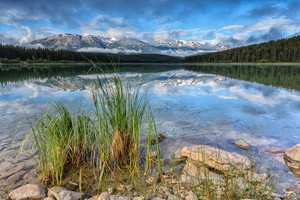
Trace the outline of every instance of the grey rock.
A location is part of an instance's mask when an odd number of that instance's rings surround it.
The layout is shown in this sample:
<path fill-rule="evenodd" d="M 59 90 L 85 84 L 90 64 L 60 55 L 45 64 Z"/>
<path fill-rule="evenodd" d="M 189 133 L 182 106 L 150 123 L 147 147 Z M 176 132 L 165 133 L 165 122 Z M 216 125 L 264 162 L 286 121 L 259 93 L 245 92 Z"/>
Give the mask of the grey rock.
<path fill-rule="evenodd" d="M 237 153 L 233 152 L 230 152 L 213 147 L 205 145 L 192 145 L 194 146 L 186 147 L 182 148 L 178 154 L 179 154 L 180 158 L 182 158 L 186 157 L 191 160 L 197 162 L 204 164 L 210 167 L 218 170 L 223 172 L 224 173 L 233 174 L 231 173 L 237 174 L 245 171 L 251 169 L 252 165 L 251 161 L 246 157 Z"/>
<path fill-rule="evenodd" d="M 89 200 L 129 200 L 133 199 L 131 197 L 123 196 L 111 195 L 107 192 L 104 192 L 99 195 L 97 196 L 94 196 L 88 199 Z"/>
<path fill-rule="evenodd" d="M 166 200 L 166 199 L 159 197 L 155 197 L 150 200 Z"/>
<path fill-rule="evenodd" d="M 48 189 L 47 197 L 48 196 L 49 197 L 53 197 L 58 196 L 59 193 L 64 190 L 68 190 L 66 188 L 58 186 L 54 186 L 54 187 Z"/>
<path fill-rule="evenodd" d="M 169 194 L 168 196 L 168 200 L 183 200 L 181 198 L 176 196 L 172 194 Z"/>
<path fill-rule="evenodd" d="M 138 197 L 133 197 L 132 200 L 145 200 L 145 197 L 143 196 L 136 196 Z"/>
<path fill-rule="evenodd" d="M 284 154 L 284 160 L 289 169 L 298 177 L 300 177 L 300 144 L 298 144 L 286 150 Z"/>
<path fill-rule="evenodd" d="M 250 150 L 250 147 L 248 143 L 243 140 L 236 140 L 234 143 L 235 146 L 242 149 L 247 151 Z"/>
<path fill-rule="evenodd" d="M 38 185 L 30 184 L 26 184 L 28 185 L 24 185 L 14 190 L 10 193 L 9 194 L 9 198 L 13 200 L 20 200 L 33 199 L 42 199 L 46 197 L 46 193 L 45 189 Z"/>
<path fill-rule="evenodd" d="M 221 185 L 224 181 L 222 175 L 220 175 L 210 171 L 208 168 L 200 164 L 198 164 L 189 162 L 184 166 L 183 171 L 183 173 L 189 176 L 191 176 L 198 180 L 211 180 L 213 184 L 217 185 Z"/>
<path fill-rule="evenodd" d="M 191 191 L 188 191 L 186 195 L 186 196 L 185 200 L 198 200 L 198 198 L 196 194 Z"/>
<path fill-rule="evenodd" d="M 14 174 L 24 169 L 24 166 L 20 164 L 16 165 L 11 163 L 12 162 L 5 162 L 0 165 L 0 179 L 5 179 L 13 174 Z"/>
<path fill-rule="evenodd" d="M 27 171 L 22 170 L 14 174 L 7 178 L 6 183 L 8 185 L 10 185 L 16 182 L 21 179 L 22 179 L 22 178 L 26 172 Z"/>
<path fill-rule="evenodd" d="M 88 197 L 89 196 L 83 193 L 76 192 L 67 190 L 63 190 L 58 193 L 58 197 L 63 200 L 79 200 L 84 199 Z"/>

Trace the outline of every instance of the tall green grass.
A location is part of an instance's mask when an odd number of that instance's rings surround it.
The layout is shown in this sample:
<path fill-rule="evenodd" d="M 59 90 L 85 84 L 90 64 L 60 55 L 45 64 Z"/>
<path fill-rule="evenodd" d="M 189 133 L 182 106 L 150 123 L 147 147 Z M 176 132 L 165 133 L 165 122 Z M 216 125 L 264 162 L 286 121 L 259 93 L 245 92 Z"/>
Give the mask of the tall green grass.
<path fill-rule="evenodd" d="M 32 139 L 33 141 L 33 147 L 37 152 L 37 162 L 40 178 L 43 182 L 61 185 L 65 168 L 67 164 L 79 165 L 84 162 L 87 162 L 88 158 L 90 158 L 94 141 L 94 137 L 96 129 L 91 118 L 85 114 L 81 113 L 76 116 L 72 116 L 68 109 L 61 104 L 56 103 L 38 119 L 36 121 L 31 127 L 31 133 L 25 140 Z"/>
<path fill-rule="evenodd" d="M 139 86 L 133 87 L 129 81 L 123 81 L 117 73 L 114 73 L 112 77 L 109 78 L 104 76 L 97 79 L 97 90 L 93 93 L 93 98 L 96 111 L 95 111 L 98 124 L 98 137 L 97 135 L 99 152 L 101 152 L 99 160 L 113 169 L 125 167 L 129 169 L 131 177 L 134 180 L 138 179 L 141 173 L 140 168 L 141 170 L 141 137 L 144 136 L 149 142 L 156 134 L 156 128 L 153 114 L 149 105 L 146 93 L 142 93 Z M 151 147 L 151 143 L 147 142 L 145 145 L 147 150 L 147 154 L 145 158 L 146 162 L 144 166 L 144 170 L 149 170 L 149 163 L 153 163 L 149 156 Z M 148 124 L 148 130 L 143 132 L 141 128 L 143 124 Z M 159 145 L 156 145 L 154 148 L 159 151 Z"/>
<path fill-rule="evenodd" d="M 31 133 L 26 140 L 33 139 L 33 147 L 37 152 L 37 158 L 38 170 L 41 180 L 48 184 L 61 185 L 65 174 L 69 166 L 75 166 L 81 169 L 80 174 L 88 173 L 93 174 L 94 180 L 98 179 L 98 188 L 106 179 L 107 174 L 113 174 L 117 170 L 123 170 L 129 173 L 128 176 L 133 183 L 138 184 L 141 175 L 149 170 L 155 165 L 161 171 L 160 152 L 158 141 L 156 145 L 152 145 L 150 141 L 156 136 L 156 127 L 154 117 L 148 102 L 147 93 L 141 92 L 139 86 L 132 86 L 129 81 L 122 80 L 118 73 L 114 73 L 112 77 L 109 77 L 104 74 L 97 78 L 96 86 L 92 94 L 95 114 L 91 116 L 81 113 L 72 114 L 63 104 L 56 103 L 31 125 Z M 157 159 L 150 158 L 149 153 L 155 149 L 158 153 Z M 142 149 L 147 149 L 145 158 L 141 153 Z M 147 142 L 142 144 L 142 138 L 145 138 Z M 82 169 L 90 169 L 92 172 L 86 172 Z M 81 167 L 87 165 L 92 167 Z M 145 164 L 141 161 L 145 159 Z"/>

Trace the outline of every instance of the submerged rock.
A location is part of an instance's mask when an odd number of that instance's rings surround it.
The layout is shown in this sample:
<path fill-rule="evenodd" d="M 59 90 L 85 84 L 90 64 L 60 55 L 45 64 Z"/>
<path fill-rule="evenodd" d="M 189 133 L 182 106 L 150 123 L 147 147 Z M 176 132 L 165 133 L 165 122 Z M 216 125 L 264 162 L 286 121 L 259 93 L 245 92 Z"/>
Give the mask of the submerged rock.
<path fill-rule="evenodd" d="M 268 149 L 264 151 L 267 153 L 272 154 L 278 154 L 285 153 L 286 150 L 280 150 L 272 149 Z"/>
<path fill-rule="evenodd" d="M 195 146 L 185 147 L 180 150 L 175 154 L 175 158 L 176 158 L 180 159 L 185 157 L 193 161 L 197 161 L 217 170 L 221 171 L 225 173 L 232 173 L 237 174 L 246 170 L 247 170 L 251 169 L 252 165 L 251 160 L 246 157 L 234 152 L 230 152 L 213 147 L 204 145 L 193 145 Z"/>
<path fill-rule="evenodd" d="M 300 177 L 300 144 L 298 144 L 286 150 L 284 154 L 284 160 L 289 169 L 298 177 Z"/>
<path fill-rule="evenodd" d="M 45 189 L 38 185 L 32 184 L 26 184 L 28 185 L 24 185 L 14 190 L 10 193 L 9 194 L 9 198 L 13 200 L 18 200 L 35 199 L 42 199 L 46 197 L 46 193 Z"/>
<path fill-rule="evenodd" d="M 250 150 L 250 147 L 248 143 L 247 143 L 243 140 L 236 140 L 234 143 L 235 146 L 242 149 L 247 151 Z"/>
<path fill-rule="evenodd" d="M 155 144 L 157 139 L 158 142 L 159 143 L 165 140 L 166 138 L 166 136 L 160 133 L 158 134 L 157 135 L 157 136 L 151 140 L 151 144 Z"/>

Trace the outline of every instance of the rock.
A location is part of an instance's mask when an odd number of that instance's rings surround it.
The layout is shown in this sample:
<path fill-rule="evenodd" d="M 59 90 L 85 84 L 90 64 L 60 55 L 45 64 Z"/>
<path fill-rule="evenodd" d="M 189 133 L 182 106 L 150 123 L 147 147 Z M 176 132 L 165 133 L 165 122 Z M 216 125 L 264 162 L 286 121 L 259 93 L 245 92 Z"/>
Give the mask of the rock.
<path fill-rule="evenodd" d="M 162 186 L 158 189 L 161 191 L 165 194 L 168 195 L 171 193 L 171 189 L 167 187 L 163 186 Z"/>
<path fill-rule="evenodd" d="M 105 192 L 101 193 L 101 194 L 97 196 L 94 196 L 91 198 L 87 200 L 110 200 L 110 194 L 108 192 Z"/>
<path fill-rule="evenodd" d="M 109 187 L 108 186 L 107 191 L 109 194 L 113 194 L 115 190 L 113 187 Z"/>
<path fill-rule="evenodd" d="M 136 196 L 138 197 L 133 197 L 132 200 L 145 200 L 145 197 L 143 196 Z"/>
<path fill-rule="evenodd" d="M 89 200 L 131 200 L 131 197 L 123 196 L 110 195 L 108 192 L 104 192 L 99 195 L 97 196 L 94 196 L 88 199 Z"/>
<path fill-rule="evenodd" d="M 290 188 L 284 188 L 283 191 L 284 193 L 289 194 L 293 194 L 294 192 L 294 190 L 293 189 L 289 187 Z"/>
<path fill-rule="evenodd" d="M 25 175 L 26 171 L 22 170 L 14 174 L 7 178 L 6 183 L 8 185 L 10 185 L 18 181 L 19 180 Z"/>
<path fill-rule="evenodd" d="M 284 154 L 284 160 L 289 169 L 298 177 L 300 177 L 300 144 L 298 144 L 286 150 Z"/>
<path fill-rule="evenodd" d="M 133 185 L 129 184 L 131 185 L 126 185 L 127 192 L 128 190 L 129 192 L 133 190 L 134 189 Z"/>
<path fill-rule="evenodd" d="M 84 199 L 88 197 L 89 196 L 83 193 L 76 192 L 67 190 L 63 190 L 59 192 L 58 195 L 59 199 L 66 200 L 79 200 Z"/>
<path fill-rule="evenodd" d="M 249 144 L 247 143 L 243 140 L 236 140 L 234 143 L 235 146 L 244 150 L 248 151 L 250 148 Z"/>
<path fill-rule="evenodd" d="M 126 186 L 122 184 L 119 185 L 115 188 L 119 191 L 124 192 L 126 190 Z"/>
<path fill-rule="evenodd" d="M 195 186 L 199 185 L 199 180 L 192 176 L 187 176 L 189 175 L 182 174 L 181 177 L 181 181 L 187 185 L 190 186 Z"/>
<path fill-rule="evenodd" d="M 238 187 L 240 192 L 242 191 L 246 191 L 247 190 L 249 186 L 247 182 L 244 178 L 240 177 L 235 177 L 228 182 L 227 183 L 227 187 L 232 189 L 228 189 L 230 190 L 237 190 Z"/>
<path fill-rule="evenodd" d="M 267 153 L 272 154 L 278 154 L 285 153 L 286 150 L 276 150 L 272 149 L 268 149 L 264 151 Z"/>
<path fill-rule="evenodd" d="M 188 191 L 186 194 L 185 200 L 198 200 L 198 198 L 196 194 L 191 191 Z"/>
<path fill-rule="evenodd" d="M 166 200 L 163 198 L 159 197 L 155 197 L 150 200 Z"/>
<path fill-rule="evenodd" d="M 15 165 L 9 162 L 5 162 L 5 164 L 1 164 L 0 169 L 0 179 L 4 179 L 24 169 L 24 166 L 22 165 Z"/>
<path fill-rule="evenodd" d="M 251 169 L 252 165 L 250 160 L 246 157 L 234 152 L 230 152 L 213 147 L 208 146 L 204 145 L 193 145 L 195 146 L 185 147 L 181 149 L 177 156 L 181 156 L 178 158 L 182 158 L 187 157 L 188 159 L 202 163 L 210 167 L 223 172 L 226 173 L 231 173 L 238 174 L 247 170 Z"/>
<path fill-rule="evenodd" d="M 152 145 L 156 143 L 156 139 L 158 142 L 159 143 L 165 140 L 166 138 L 166 136 L 160 133 L 158 135 L 157 133 L 157 138 L 153 138 L 151 141 L 151 143 Z"/>
<path fill-rule="evenodd" d="M 24 185 L 14 190 L 10 193 L 9 194 L 9 198 L 13 200 L 17 200 L 34 199 L 42 199 L 46 197 L 46 193 L 45 189 L 38 185 L 30 184 L 26 184 L 28 185 Z"/>
<path fill-rule="evenodd" d="M 261 174 L 254 172 L 250 171 L 249 173 L 248 171 L 247 177 L 249 181 L 253 182 L 257 182 L 262 183 L 266 182 L 269 176 L 269 175 L 265 173 Z"/>
<path fill-rule="evenodd" d="M 219 185 L 224 182 L 224 181 L 221 175 L 215 173 L 208 170 L 205 166 L 201 165 L 194 164 L 194 163 L 189 162 L 184 166 L 183 171 L 183 173 L 189 176 L 191 176 L 198 180 L 211 180 L 213 184 L 218 185 Z"/>
<path fill-rule="evenodd" d="M 52 197 L 47 197 L 42 200 L 56 200 Z"/>
<path fill-rule="evenodd" d="M 172 194 L 169 194 L 167 199 L 170 200 L 183 200 L 181 198 L 176 196 Z"/>
<path fill-rule="evenodd" d="M 150 158 L 155 159 L 157 158 L 157 151 L 151 151 L 150 154 Z"/>
<path fill-rule="evenodd" d="M 50 197 L 55 197 L 56 196 L 57 197 L 60 192 L 64 190 L 68 190 L 66 188 L 58 186 L 55 186 L 49 189 L 48 190 L 47 196 Z"/>
<path fill-rule="evenodd" d="M 150 185 L 152 185 L 156 183 L 157 181 L 157 179 L 153 177 L 149 176 L 146 178 L 146 182 Z"/>

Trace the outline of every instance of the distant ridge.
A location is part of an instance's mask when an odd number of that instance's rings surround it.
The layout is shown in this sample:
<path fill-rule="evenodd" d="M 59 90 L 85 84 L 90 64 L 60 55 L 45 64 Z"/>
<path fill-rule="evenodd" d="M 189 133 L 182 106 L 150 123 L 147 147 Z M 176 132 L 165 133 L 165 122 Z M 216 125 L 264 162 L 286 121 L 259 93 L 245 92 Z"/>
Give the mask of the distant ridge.
<path fill-rule="evenodd" d="M 189 56 L 184 59 L 184 62 L 217 62 L 230 63 L 253 62 L 300 62 L 300 36 L 293 36 L 293 37 L 282 39 L 246 46 L 231 49 L 213 53 L 202 54 L 200 55 Z"/>
<path fill-rule="evenodd" d="M 53 50 L 65 50 L 81 52 L 106 53 L 121 54 L 161 54 L 174 56 L 178 56 L 182 57 L 199 53 L 212 52 L 228 49 L 230 47 L 218 44 L 214 45 L 209 43 L 200 41 L 192 40 L 187 41 L 183 40 L 177 40 L 169 42 L 165 41 L 158 40 L 152 43 L 150 43 L 131 37 L 111 38 L 99 36 L 89 35 L 85 35 L 65 33 L 66 34 L 60 34 L 33 41 L 29 43 L 23 45 L 23 47 L 32 48 L 45 48 Z"/>

